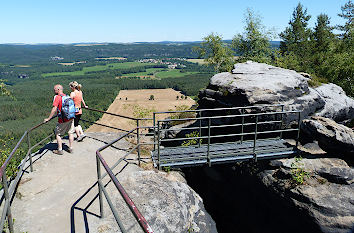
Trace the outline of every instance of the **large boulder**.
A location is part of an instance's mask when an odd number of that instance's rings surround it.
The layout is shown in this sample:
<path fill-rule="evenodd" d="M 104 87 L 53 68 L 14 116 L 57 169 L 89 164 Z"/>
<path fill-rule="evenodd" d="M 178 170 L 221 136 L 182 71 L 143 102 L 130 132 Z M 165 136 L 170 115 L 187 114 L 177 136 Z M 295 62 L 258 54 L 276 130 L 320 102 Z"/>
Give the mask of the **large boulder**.
<path fill-rule="evenodd" d="M 345 161 L 335 158 L 330 158 L 306 159 L 299 160 L 293 159 L 276 160 L 272 161 L 273 169 L 263 171 L 258 175 L 269 191 L 281 197 L 283 203 L 287 203 L 292 206 L 300 212 L 302 216 L 307 216 L 307 220 L 315 224 L 313 232 L 338 233 L 347 233 L 352 229 L 354 221 L 354 169 L 348 166 Z M 304 169 L 301 171 L 306 172 L 303 184 L 299 185 L 294 184 L 294 169 Z"/>
<path fill-rule="evenodd" d="M 167 173 L 153 170 L 147 171 L 138 171 L 132 172 L 119 178 L 119 180 L 133 201 L 145 218 L 154 232 L 168 233 L 181 232 L 209 232 L 213 233 L 217 231 L 215 223 L 208 213 L 204 209 L 203 201 L 197 193 L 187 185 L 185 179 L 176 172 L 171 172 Z M 126 229 L 129 229 L 129 232 L 140 232 L 137 222 L 132 215 L 120 195 L 117 191 L 112 191 L 111 195 L 112 200 L 122 219 Z M 98 226 L 95 226 L 96 229 L 108 229 L 101 232 L 117 232 L 110 227 L 117 225 L 111 213 L 109 213 L 110 216 L 106 218 L 106 221 Z"/>
<path fill-rule="evenodd" d="M 324 84 L 314 89 L 316 90 L 321 97 L 325 102 L 325 105 L 323 109 L 315 114 L 316 115 L 321 116 L 335 120 L 337 122 L 343 121 L 347 119 L 351 119 L 354 118 L 354 103 L 353 99 L 345 95 L 345 93 L 342 88 L 332 83 Z"/>
<path fill-rule="evenodd" d="M 339 152 L 349 154 L 354 154 L 354 134 L 353 130 L 343 125 L 339 124 L 332 120 L 328 118 L 320 117 L 312 117 L 309 119 L 304 119 L 301 125 L 301 129 L 303 133 L 314 140 L 318 141 L 319 146 L 324 150 L 328 152 Z"/>
<path fill-rule="evenodd" d="M 308 83 L 310 79 L 292 70 L 285 69 L 265 64 L 248 61 L 249 62 L 235 64 L 232 73 L 225 72 L 214 75 L 211 79 L 207 89 L 203 90 L 199 93 L 199 108 L 229 107 L 265 104 L 285 104 L 285 110 L 301 110 L 303 119 L 312 115 L 316 115 L 329 117 L 337 121 L 341 121 L 354 118 L 354 100 L 346 96 L 343 90 L 335 84 L 328 84 L 315 88 L 310 87 Z"/>

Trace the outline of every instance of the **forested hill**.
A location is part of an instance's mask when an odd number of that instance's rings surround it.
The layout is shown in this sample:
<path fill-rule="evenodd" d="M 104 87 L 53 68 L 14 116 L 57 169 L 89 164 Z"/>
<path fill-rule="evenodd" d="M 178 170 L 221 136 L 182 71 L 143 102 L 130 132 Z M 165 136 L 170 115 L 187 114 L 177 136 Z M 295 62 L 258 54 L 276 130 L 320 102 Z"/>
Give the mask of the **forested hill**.
<path fill-rule="evenodd" d="M 181 42 L 165 41 L 163 42 L 142 42 L 119 44 L 112 43 L 102 44 L 38 44 L 34 45 L 18 44 L 0 44 L 0 63 L 19 65 L 17 64 L 29 64 L 48 63 L 52 57 L 57 57 L 64 58 L 62 62 L 68 62 L 86 60 L 93 60 L 99 57 L 112 57 L 116 56 L 135 59 L 140 58 L 178 57 L 189 58 L 197 58 L 198 55 L 191 49 L 196 46 L 200 46 L 200 42 Z M 271 43 L 272 47 L 279 47 L 279 41 L 272 41 Z M 225 41 L 225 43 L 231 43 L 231 41 Z"/>
<path fill-rule="evenodd" d="M 128 58 L 143 58 L 147 57 L 151 58 L 156 57 L 178 57 L 193 58 L 197 57 L 197 53 L 193 53 L 192 48 L 200 44 L 195 42 L 185 43 L 179 43 L 175 42 L 167 43 L 141 43 L 113 44 L 54 44 L 24 45 L 4 44 L 0 45 L 0 63 L 13 64 L 26 64 L 45 63 L 51 60 L 51 57 L 57 57 L 64 58 L 63 61 L 69 61 L 92 60 L 99 57 L 112 57 L 116 56 Z"/>

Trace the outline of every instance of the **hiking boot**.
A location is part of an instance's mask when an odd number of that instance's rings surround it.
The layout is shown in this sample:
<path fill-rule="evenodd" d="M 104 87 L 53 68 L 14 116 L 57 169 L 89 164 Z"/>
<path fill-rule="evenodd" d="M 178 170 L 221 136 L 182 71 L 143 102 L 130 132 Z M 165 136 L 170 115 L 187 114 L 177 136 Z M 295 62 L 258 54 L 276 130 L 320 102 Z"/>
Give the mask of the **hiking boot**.
<path fill-rule="evenodd" d="M 63 155 L 63 150 L 53 150 L 53 152 L 54 154 Z"/>

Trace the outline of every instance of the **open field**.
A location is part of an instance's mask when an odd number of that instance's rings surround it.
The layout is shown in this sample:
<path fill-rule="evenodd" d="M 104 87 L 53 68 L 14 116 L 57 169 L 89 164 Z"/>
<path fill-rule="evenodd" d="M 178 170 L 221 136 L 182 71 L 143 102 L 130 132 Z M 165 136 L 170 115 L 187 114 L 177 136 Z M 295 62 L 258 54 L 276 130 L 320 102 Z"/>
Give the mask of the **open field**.
<path fill-rule="evenodd" d="M 154 78 L 154 75 L 158 72 L 160 72 L 167 69 L 165 68 L 147 68 L 145 72 L 131 73 L 122 75 L 121 77 L 117 77 L 117 78 L 134 77 L 147 77 Z"/>
<path fill-rule="evenodd" d="M 24 68 L 32 67 L 29 65 L 15 65 L 15 67 Z"/>
<path fill-rule="evenodd" d="M 156 73 L 155 77 L 159 79 L 168 78 L 182 77 L 193 74 L 197 74 L 199 72 L 181 72 L 181 71 L 177 69 L 173 69 L 173 70 L 164 71 Z"/>
<path fill-rule="evenodd" d="M 189 109 L 196 102 L 190 98 L 176 100 L 176 96 L 180 96 L 183 94 L 170 88 L 168 89 L 153 89 L 131 90 L 121 90 L 116 98 L 107 111 L 113 113 L 131 117 L 142 118 L 152 118 L 152 112 L 174 110 L 179 106 L 186 105 Z M 105 114 L 104 114 L 102 118 L 96 122 L 108 125 L 122 129 L 130 130 L 136 127 L 136 122 L 126 119 Z M 117 132 L 117 130 L 112 129 L 96 125 L 92 125 L 86 132 Z M 167 114 L 162 114 L 156 119 L 163 119 L 167 117 Z M 145 125 L 152 125 L 152 121 L 143 123 Z M 154 100 L 149 100 L 150 95 L 154 95 Z"/>
<path fill-rule="evenodd" d="M 43 77 L 60 76 L 74 76 L 83 75 L 87 72 L 102 71 L 110 69 L 124 69 L 129 68 L 142 66 L 149 65 L 150 63 L 130 62 L 125 62 L 123 63 L 112 63 L 105 65 L 100 65 L 89 67 L 84 67 L 83 70 L 79 71 L 65 72 L 60 72 L 48 73 L 42 74 Z"/>
<path fill-rule="evenodd" d="M 120 57 L 104 57 L 100 58 L 94 58 L 97 60 L 125 60 L 128 58 Z"/>
<path fill-rule="evenodd" d="M 199 72 L 180 72 L 182 71 L 176 69 L 158 68 L 150 68 L 143 72 L 133 73 L 125 74 L 119 77 L 115 77 L 118 79 L 120 78 L 135 77 L 145 78 L 156 79 L 173 78 L 182 77 L 193 74 L 197 74 Z"/>
<path fill-rule="evenodd" d="M 206 63 L 204 59 L 187 59 L 188 62 L 196 63 L 201 64 L 207 64 L 207 61 Z"/>
<path fill-rule="evenodd" d="M 77 63 L 73 62 L 66 62 L 64 63 L 57 63 L 64 66 L 71 66 Z"/>

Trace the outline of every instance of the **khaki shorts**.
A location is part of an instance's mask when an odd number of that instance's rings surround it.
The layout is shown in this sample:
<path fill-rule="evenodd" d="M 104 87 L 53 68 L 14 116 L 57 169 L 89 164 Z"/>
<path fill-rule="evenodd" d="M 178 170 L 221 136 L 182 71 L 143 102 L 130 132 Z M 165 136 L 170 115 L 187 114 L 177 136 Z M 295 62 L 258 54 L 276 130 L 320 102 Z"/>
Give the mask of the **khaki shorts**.
<path fill-rule="evenodd" d="M 68 132 L 70 134 L 74 134 L 75 132 L 74 125 L 74 121 L 72 120 L 67 122 L 61 123 L 57 123 L 57 124 L 54 131 L 55 135 L 63 136 L 64 134 Z"/>

